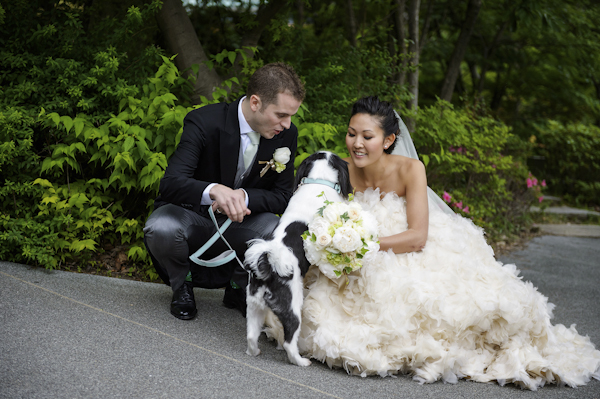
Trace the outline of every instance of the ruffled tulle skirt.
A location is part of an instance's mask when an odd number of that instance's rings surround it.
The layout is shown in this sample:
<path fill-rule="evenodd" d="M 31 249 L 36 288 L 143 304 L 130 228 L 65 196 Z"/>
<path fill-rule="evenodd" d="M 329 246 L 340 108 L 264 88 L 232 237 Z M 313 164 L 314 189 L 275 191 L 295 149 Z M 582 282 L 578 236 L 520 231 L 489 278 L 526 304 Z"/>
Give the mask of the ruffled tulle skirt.
<path fill-rule="evenodd" d="M 430 222 L 428 240 L 424 251 L 397 255 L 391 252 L 380 252 L 360 269 L 347 277 L 332 280 L 322 275 L 317 267 L 312 266 L 305 279 L 306 286 L 299 343 L 300 352 L 334 367 L 343 367 L 348 373 L 360 375 L 410 373 L 418 382 L 433 382 L 437 380 L 453 383 L 462 377 L 481 382 L 496 381 L 501 384 L 512 382 L 534 390 L 546 383 L 562 383 L 574 386 L 585 384 L 591 377 L 600 378 L 600 354 L 588 338 L 578 334 L 574 326 L 551 325 L 553 306 L 531 283 L 522 280 L 514 264 L 503 265 L 494 258 L 493 250 L 486 243 L 481 229 L 465 218 L 448 215 L 430 205 Z M 357 194 L 355 199 L 372 212 L 378 220 L 380 237 L 403 232 L 407 227 L 405 199 L 392 193 L 381 199 L 378 190 Z M 282 334 L 274 321 L 266 333 L 277 338 Z"/>

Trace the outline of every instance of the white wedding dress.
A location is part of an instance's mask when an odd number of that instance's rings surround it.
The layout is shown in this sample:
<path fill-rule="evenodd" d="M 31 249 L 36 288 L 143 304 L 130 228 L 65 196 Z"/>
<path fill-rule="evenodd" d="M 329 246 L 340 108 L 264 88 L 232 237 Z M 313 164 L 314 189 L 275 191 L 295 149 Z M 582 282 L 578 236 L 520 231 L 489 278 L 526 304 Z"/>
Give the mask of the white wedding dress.
<path fill-rule="evenodd" d="M 428 240 L 423 251 L 397 255 L 391 252 L 378 252 L 374 259 L 365 261 L 362 268 L 348 276 L 333 280 L 320 273 L 318 267 L 312 266 L 306 276 L 301 335 L 299 341 L 300 352 L 334 367 L 343 367 L 348 373 L 361 375 L 409 373 L 420 382 L 433 382 L 437 380 L 454 383 L 461 378 L 482 382 L 514 383 L 533 390 L 547 383 L 563 383 L 573 386 L 585 384 L 591 377 L 600 378 L 600 353 L 587 337 L 580 336 L 575 329 L 549 323 L 554 305 L 529 282 L 522 281 L 514 264 L 503 265 L 495 260 L 492 248 L 485 241 L 482 230 L 468 219 L 446 213 L 430 202 Z M 380 236 L 388 236 L 407 230 L 405 199 L 391 192 L 380 199 L 380 191 L 368 189 L 365 193 L 357 193 L 355 199 L 374 214 L 378 222 Z M 266 335 L 282 338 L 278 323 L 272 320 Z"/>

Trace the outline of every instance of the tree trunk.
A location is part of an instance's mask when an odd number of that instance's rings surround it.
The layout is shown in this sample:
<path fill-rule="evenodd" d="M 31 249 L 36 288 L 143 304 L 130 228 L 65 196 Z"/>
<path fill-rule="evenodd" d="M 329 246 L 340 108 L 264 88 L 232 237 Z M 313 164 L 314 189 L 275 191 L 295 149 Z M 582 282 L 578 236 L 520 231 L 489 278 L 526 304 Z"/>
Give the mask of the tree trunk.
<path fill-rule="evenodd" d="M 404 85 L 406 80 L 407 52 L 404 16 L 406 5 L 406 0 L 395 0 L 396 8 L 394 14 L 394 23 L 396 34 L 397 45 L 400 53 L 400 69 L 397 80 L 400 85 Z"/>
<path fill-rule="evenodd" d="M 247 47 L 257 47 L 262 33 L 276 15 L 290 4 L 285 0 L 271 0 L 265 5 L 261 5 L 256 14 L 256 20 L 257 24 L 243 35 L 240 45 L 240 48 L 244 51 L 246 59 L 252 59 L 255 53 Z M 238 54 L 234 62 L 233 72 L 230 77 L 239 73 L 242 70 L 243 56 Z M 298 5 L 303 4 L 302 0 L 298 0 Z"/>
<path fill-rule="evenodd" d="M 511 76 L 512 66 L 509 66 L 504 75 L 506 76 L 503 80 L 502 68 L 497 71 L 495 87 L 494 91 L 490 105 L 490 110 L 497 111 L 500 107 L 502 99 L 506 91 L 507 84 L 506 83 Z"/>
<path fill-rule="evenodd" d="M 600 81 L 597 81 L 594 77 L 592 80 L 595 88 L 596 90 L 597 99 L 600 100 Z M 600 116 L 598 116 L 598 117 L 596 120 L 596 126 L 600 127 Z"/>
<path fill-rule="evenodd" d="M 191 66 L 195 64 L 199 64 L 199 69 L 198 73 L 195 77 L 193 103 L 199 103 L 201 96 L 209 97 L 216 87 L 222 83 L 222 79 L 218 75 L 215 70 L 208 67 L 205 63 L 208 59 L 198 38 L 181 0 L 163 0 L 163 6 L 157 17 L 159 26 L 166 39 L 168 48 L 171 53 L 176 54 L 175 62 L 176 66 L 188 76 L 192 74 Z"/>
<path fill-rule="evenodd" d="M 408 105 L 409 110 L 413 111 L 415 113 L 411 117 L 407 118 L 407 128 L 412 134 L 416 128 L 416 112 L 418 108 L 419 82 L 419 18 L 420 0 L 409 0 L 408 9 L 408 32 L 409 46 L 408 50 L 410 58 L 409 61 L 409 65 L 410 69 L 408 73 L 408 79 L 409 91 L 412 97 Z"/>
<path fill-rule="evenodd" d="M 347 0 L 346 4 L 348 20 L 349 32 L 349 39 L 350 43 L 354 48 L 357 44 L 356 39 L 357 32 L 356 21 L 353 8 L 353 4 L 352 0 Z"/>
<path fill-rule="evenodd" d="M 431 17 L 435 0 L 429 0 L 427 5 L 427 9 L 424 22 L 423 24 L 423 28 L 420 35 L 419 47 L 419 51 L 422 52 L 426 42 L 426 40 L 430 25 Z"/>
<path fill-rule="evenodd" d="M 480 75 L 477 70 L 477 65 L 473 62 L 469 62 L 468 64 L 471 77 L 472 87 L 474 91 L 476 86 L 480 80 Z"/>
<path fill-rule="evenodd" d="M 460 34 L 455 46 L 442 86 L 440 97 L 444 100 L 451 101 L 456 83 L 460 70 L 460 66 L 464 58 L 465 52 L 482 4 L 482 0 L 469 0 L 465 19 L 462 26 Z"/>
<path fill-rule="evenodd" d="M 298 20 L 296 21 L 297 27 L 301 28 L 304 24 L 305 17 L 304 4 L 304 0 L 298 0 L 296 1 L 296 5 L 298 16 Z"/>
<path fill-rule="evenodd" d="M 483 60 L 481 68 L 480 79 L 477 88 L 477 92 L 480 93 L 484 90 L 485 80 L 485 75 L 486 75 L 489 63 L 489 59 L 491 58 L 499 44 L 499 41 L 504 31 L 510 22 L 512 17 L 509 17 L 499 28 L 496 33 L 489 48 L 485 48 L 483 56 Z"/>

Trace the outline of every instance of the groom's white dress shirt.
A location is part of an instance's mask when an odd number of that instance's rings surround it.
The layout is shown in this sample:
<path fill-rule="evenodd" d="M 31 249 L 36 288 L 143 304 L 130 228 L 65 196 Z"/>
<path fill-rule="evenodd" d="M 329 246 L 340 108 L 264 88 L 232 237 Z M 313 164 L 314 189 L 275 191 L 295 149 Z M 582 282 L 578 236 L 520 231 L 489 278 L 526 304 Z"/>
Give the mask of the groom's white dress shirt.
<path fill-rule="evenodd" d="M 247 122 L 242 110 L 242 104 L 246 97 L 245 95 L 239 102 L 238 107 L 238 114 L 240 133 L 241 137 L 240 154 L 243 154 L 248 146 L 251 142 L 248 133 L 254 131 Z M 209 193 L 212 188 L 219 183 L 212 183 L 207 186 L 202 195 L 201 205 L 211 205 L 214 201 L 210 197 Z M 248 195 L 246 191 L 242 189 L 245 194 L 245 201 L 247 207 L 248 205 Z"/>

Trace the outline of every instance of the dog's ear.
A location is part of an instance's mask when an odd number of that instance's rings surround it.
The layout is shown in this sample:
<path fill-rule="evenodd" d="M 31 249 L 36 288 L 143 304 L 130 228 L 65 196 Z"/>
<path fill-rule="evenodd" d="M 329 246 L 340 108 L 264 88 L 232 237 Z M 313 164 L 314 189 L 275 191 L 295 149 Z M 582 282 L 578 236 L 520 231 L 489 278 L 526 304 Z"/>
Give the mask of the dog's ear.
<path fill-rule="evenodd" d="M 332 154 L 330 161 L 334 169 L 338 171 L 338 183 L 341 190 L 341 195 L 348 199 L 349 194 L 353 192 L 353 188 L 350 182 L 348 167 L 348 163 L 340 158 L 338 155 Z"/>
<path fill-rule="evenodd" d="M 308 157 L 301 163 L 296 172 L 295 183 L 295 191 L 298 187 L 298 186 L 303 178 L 308 176 L 312 168 L 312 158 L 314 158 L 314 154 Z"/>

